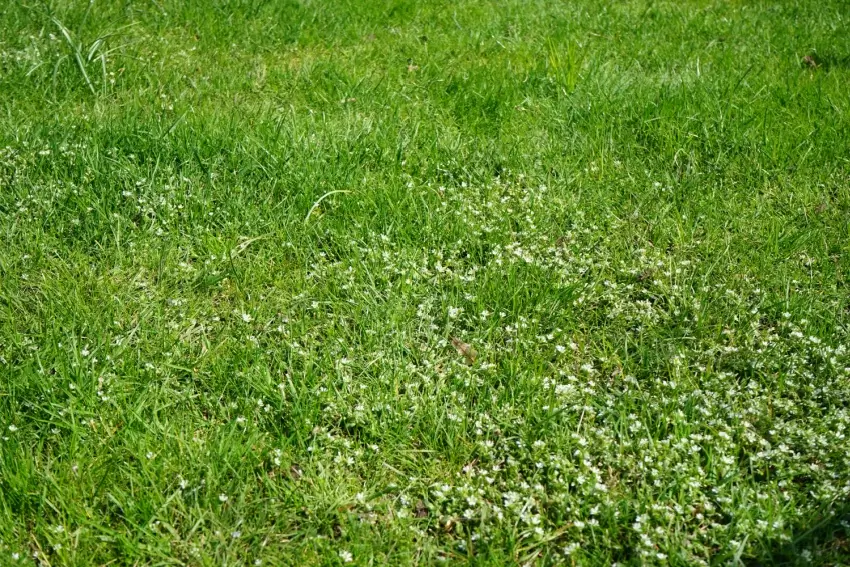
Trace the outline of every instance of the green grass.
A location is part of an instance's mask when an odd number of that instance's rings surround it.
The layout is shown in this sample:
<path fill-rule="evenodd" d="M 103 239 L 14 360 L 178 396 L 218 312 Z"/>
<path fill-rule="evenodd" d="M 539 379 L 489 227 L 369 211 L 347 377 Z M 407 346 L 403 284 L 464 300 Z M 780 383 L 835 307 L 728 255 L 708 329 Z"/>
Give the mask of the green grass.
<path fill-rule="evenodd" d="M 529 565 L 850 565 L 850 9 L 845 1 L 643 1 L 173 0 L 11 1 L 0 8 L 0 565 Z M 457 352 L 452 338 L 469 344 L 478 354 Z"/>

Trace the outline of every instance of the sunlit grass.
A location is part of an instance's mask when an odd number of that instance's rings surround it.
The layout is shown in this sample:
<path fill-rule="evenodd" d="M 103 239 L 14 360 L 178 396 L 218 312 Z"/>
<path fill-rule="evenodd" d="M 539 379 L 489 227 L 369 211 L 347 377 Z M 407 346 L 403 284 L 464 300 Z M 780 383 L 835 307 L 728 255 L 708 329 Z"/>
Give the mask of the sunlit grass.
<path fill-rule="evenodd" d="M 8 3 L 0 14 L 0 565 L 573 564 L 577 565 L 846 564 L 850 551 L 850 370 L 847 284 L 850 201 L 850 37 L 842 2 L 289 2 L 170 0 L 146 3 L 92 2 Z"/>

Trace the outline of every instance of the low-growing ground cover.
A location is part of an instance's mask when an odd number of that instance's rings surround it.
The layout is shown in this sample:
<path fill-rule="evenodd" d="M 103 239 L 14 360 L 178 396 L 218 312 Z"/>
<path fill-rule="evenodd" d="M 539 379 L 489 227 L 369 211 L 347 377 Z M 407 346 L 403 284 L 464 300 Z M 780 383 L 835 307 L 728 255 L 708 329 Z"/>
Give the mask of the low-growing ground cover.
<path fill-rule="evenodd" d="M 138 2 L 60 0 L 0 5 L 0 565 L 568 564 L 573 565 L 850 564 L 850 376 L 847 279 L 850 266 L 850 10 L 844 1 L 496 2 L 165 0 Z"/>

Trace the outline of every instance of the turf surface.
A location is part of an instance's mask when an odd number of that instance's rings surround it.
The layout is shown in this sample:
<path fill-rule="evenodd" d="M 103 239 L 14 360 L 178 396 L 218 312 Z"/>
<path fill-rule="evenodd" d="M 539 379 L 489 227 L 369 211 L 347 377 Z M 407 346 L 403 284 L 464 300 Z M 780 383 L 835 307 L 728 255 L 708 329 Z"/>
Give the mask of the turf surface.
<path fill-rule="evenodd" d="M 0 10 L 0 565 L 373 565 L 440 564 L 695 565 L 850 564 L 850 294 L 850 8 L 845 1 L 496 1 L 10 0 Z"/>

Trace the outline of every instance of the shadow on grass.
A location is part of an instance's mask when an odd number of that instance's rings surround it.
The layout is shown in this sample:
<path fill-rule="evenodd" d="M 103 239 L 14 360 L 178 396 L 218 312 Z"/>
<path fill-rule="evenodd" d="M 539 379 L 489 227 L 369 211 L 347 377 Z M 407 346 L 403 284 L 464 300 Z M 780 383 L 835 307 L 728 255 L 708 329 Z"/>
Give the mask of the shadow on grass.
<path fill-rule="evenodd" d="M 850 501 L 845 501 L 834 505 L 813 516 L 800 532 L 794 535 L 792 541 L 769 540 L 765 542 L 761 557 L 745 562 L 748 567 L 755 567 L 803 565 L 831 566 L 850 565 Z"/>
<path fill-rule="evenodd" d="M 801 64 L 803 67 L 820 69 L 826 71 L 833 69 L 839 69 L 843 70 L 850 69 L 850 56 L 842 56 L 832 53 L 822 53 L 812 52 L 802 59 Z"/>

